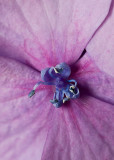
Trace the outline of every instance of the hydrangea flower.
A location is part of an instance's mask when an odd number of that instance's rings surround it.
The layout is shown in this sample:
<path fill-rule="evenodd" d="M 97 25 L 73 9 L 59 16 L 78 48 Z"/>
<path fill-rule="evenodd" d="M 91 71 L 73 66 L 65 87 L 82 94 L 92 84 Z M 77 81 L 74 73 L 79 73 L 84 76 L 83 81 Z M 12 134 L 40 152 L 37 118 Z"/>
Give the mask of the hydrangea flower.
<path fill-rule="evenodd" d="M 113 28 L 114 24 L 114 18 L 113 1 L 109 0 L 98 0 L 100 1 L 82 0 L 58 0 L 40 1 L 30 0 L 26 1 L 22 0 L 0 0 L 0 92 L 0 159 L 5 160 L 91 160 L 113 160 L 114 154 L 114 65 L 113 61 L 114 57 L 113 50 L 114 52 L 114 32 Z M 28 94 L 35 84 L 39 81 L 41 81 L 41 71 L 46 68 L 50 68 L 62 63 L 67 64 L 71 69 L 71 74 L 68 78 L 76 80 L 80 93 L 80 97 L 76 99 L 73 99 L 61 105 L 61 107 L 57 109 L 50 101 L 52 98 L 55 91 L 55 87 L 48 85 L 40 85 L 36 91 L 37 92 L 32 98 L 28 98 Z M 84 48 L 86 48 L 86 53 L 82 55 Z"/>

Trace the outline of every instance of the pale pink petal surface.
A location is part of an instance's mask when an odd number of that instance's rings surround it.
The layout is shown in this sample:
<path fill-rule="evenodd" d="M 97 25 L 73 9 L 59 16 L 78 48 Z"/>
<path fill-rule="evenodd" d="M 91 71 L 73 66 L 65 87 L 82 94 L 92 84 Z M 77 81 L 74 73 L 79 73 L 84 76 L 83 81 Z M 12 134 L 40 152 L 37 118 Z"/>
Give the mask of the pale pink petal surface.
<path fill-rule="evenodd" d="M 114 3 L 113 3 L 114 1 L 112 1 L 111 9 L 106 20 L 104 22 L 100 28 L 96 33 L 92 39 L 89 43 L 87 47 L 87 50 L 89 54 L 95 62 L 98 67 L 103 71 L 111 75 L 112 76 L 114 76 L 114 26 Z"/>
<path fill-rule="evenodd" d="M 40 159 L 47 134 L 47 131 L 50 123 L 52 112 L 53 114 L 53 108 L 50 102 L 49 101 L 53 94 L 48 88 L 46 89 L 42 87 L 38 87 L 40 88 L 37 95 L 36 95 L 31 99 L 28 98 L 28 94 L 35 83 L 39 80 L 41 80 L 39 76 L 40 76 L 40 74 L 29 67 L 9 59 L 5 58 L 0 58 L 0 159 L 5 160 L 23 160 L 27 159 L 30 160 L 31 158 L 35 160 Z M 49 96 L 50 93 L 50 98 Z"/>
<path fill-rule="evenodd" d="M 57 0 L 43 1 L 30 0 L 26 1 L 22 0 L 10 0 L 12 1 L 6 0 L 0 0 L 0 48 L 2 56 L 8 56 L 23 61 L 24 63 L 28 63 L 34 66 L 35 68 L 40 69 L 44 68 L 48 66 L 56 65 L 56 64 L 64 61 L 68 63 L 73 63 L 78 59 L 84 48 L 96 30 L 105 18 L 109 10 L 111 0 L 99 0 L 97 3 L 96 0 L 90 1 L 92 0 L 65 0 L 67 1 L 61 0 L 62 1 Z"/>
<path fill-rule="evenodd" d="M 48 1 L 48 3 L 41 1 L 15 1 L 0 1 L 0 55 L 4 56 L 5 58 L 0 57 L 0 159 L 5 160 L 89 160 L 113 160 L 114 154 L 114 97 L 114 79 L 112 75 L 112 71 L 104 69 L 106 64 L 109 68 L 109 61 L 111 61 L 111 57 L 107 58 L 107 63 L 102 67 L 95 62 L 93 58 L 89 57 L 91 55 L 97 54 L 97 51 L 89 50 L 89 45 L 87 49 L 88 53 L 71 68 L 73 72 L 70 78 L 76 79 L 80 90 L 80 98 L 67 103 L 59 109 L 53 107 L 53 105 L 48 101 L 53 98 L 54 88 L 49 86 L 40 86 L 33 98 L 29 99 L 28 94 L 37 81 L 41 80 L 39 72 L 28 66 L 13 60 L 7 58 L 8 57 L 19 60 L 25 63 L 29 63 L 37 69 L 41 69 L 58 63 L 64 60 L 65 62 L 72 63 L 77 59 L 91 37 L 106 16 L 110 5 L 110 1 L 105 1 L 101 0 L 97 3 L 94 1 L 89 1 L 80 0 L 73 1 L 67 0 L 65 4 L 64 1 Z M 111 48 L 110 53 L 113 54 L 113 48 Z M 101 26 L 107 24 L 109 20 Z M 109 48 L 113 45 L 109 43 Z M 95 36 L 100 33 L 96 32 Z M 111 28 L 109 24 L 107 28 Z"/>

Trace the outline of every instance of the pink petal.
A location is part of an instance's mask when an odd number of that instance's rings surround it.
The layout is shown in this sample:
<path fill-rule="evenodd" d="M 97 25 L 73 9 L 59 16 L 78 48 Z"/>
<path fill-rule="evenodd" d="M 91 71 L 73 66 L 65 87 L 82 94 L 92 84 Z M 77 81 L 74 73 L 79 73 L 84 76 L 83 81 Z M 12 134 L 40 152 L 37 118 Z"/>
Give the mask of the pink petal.
<path fill-rule="evenodd" d="M 54 112 L 53 118 L 50 125 L 51 127 L 49 130 L 42 156 L 42 160 L 51 160 L 49 159 L 59 160 L 113 160 L 114 154 L 114 109 L 113 104 L 114 106 L 114 78 L 113 78 L 98 70 L 94 63 L 91 59 L 86 56 L 84 56 L 81 61 L 80 60 L 76 66 L 77 70 L 73 76 L 72 74 L 72 78 L 76 78 L 78 82 L 78 85 L 80 89 L 80 98 L 76 100 L 73 100 L 65 106 Z"/>
<path fill-rule="evenodd" d="M 9 59 L 1 58 L 0 59 L 0 159 L 7 160 L 30 160 L 32 159 L 37 160 L 41 158 L 42 152 L 45 142 L 46 137 L 52 114 L 54 109 L 49 101 L 53 94 L 47 87 L 47 89 L 39 87 L 38 92 L 32 99 L 28 98 L 28 94 L 32 88 L 35 82 L 36 83 L 39 79 L 40 81 L 40 75 L 39 73 L 24 65 Z"/>
<path fill-rule="evenodd" d="M 22 61 L 25 63 L 29 63 L 38 69 L 41 69 L 50 66 L 55 65 L 58 63 L 63 62 L 72 63 L 76 61 L 80 55 L 95 31 L 102 22 L 106 16 L 108 12 L 111 0 L 99 0 L 96 4 L 96 1 L 86 0 L 87 1 L 81 0 L 69 0 L 63 1 L 65 0 L 57 1 L 59 0 L 53 1 L 54 0 L 46 1 L 34 1 L 36 0 L 30 1 L 31 0 L 25 1 L 21 0 L 13 1 L 15 0 L 10 1 L 2 1 L 0 7 L 0 47 L 2 55 L 11 57 Z"/>
<path fill-rule="evenodd" d="M 40 87 L 37 94 L 31 99 L 28 99 L 27 94 L 30 90 L 34 83 L 40 79 L 38 72 L 34 71 L 26 66 L 11 60 L 7 59 L 1 58 L 0 65 L 1 70 L 0 71 L 1 78 L 0 79 L 0 86 L 1 90 L 0 99 L 0 111 L 0 157 L 4 160 L 10 160 L 14 159 L 19 160 L 32 160 L 30 159 L 39 160 L 48 160 L 52 159 L 56 160 L 83 160 L 98 160 L 105 159 L 112 160 L 114 155 L 114 140 L 113 142 L 114 134 L 114 114 L 112 102 L 114 104 L 113 100 L 114 90 L 114 79 L 113 79 L 105 74 L 105 77 L 103 77 L 104 73 L 100 72 L 96 67 L 92 61 L 85 55 L 76 65 L 75 72 L 74 76 L 72 73 L 72 78 L 75 78 L 78 82 L 79 87 L 81 95 L 79 99 L 73 100 L 69 103 L 62 107 L 58 109 L 56 109 L 50 104 L 49 100 L 52 96 L 52 90 L 48 89 L 51 87 L 42 88 Z M 107 97 L 107 93 L 109 93 L 109 96 L 107 100 L 101 99 L 103 96 Z M 99 98 L 95 97 L 96 93 Z M 89 93 L 89 86 L 91 91 Z"/>
<path fill-rule="evenodd" d="M 88 53 L 87 53 L 82 57 L 81 61 L 80 59 L 76 65 L 75 63 L 74 71 L 75 71 L 72 75 L 73 78 L 77 80 L 81 89 L 82 95 L 91 95 L 93 97 L 102 101 L 104 101 L 111 104 L 114 104 L 114 77 L 113 77 L 109 75 L 104 72 L 100 72 L 102 71 L 97 67 L 94 61 L 89 57 Z"/>
<path fill-rule="evenodd" d="M 48 160 L 52 159 L 63 160 L 77 160 L 75 159 L 82 160 L 95 160 L 99 160 L 103 159 L 112 160 L 114 155 L 114 140 L 113 142 L 114 134 L 114 115 L 113 106 L 94 98 L 88 95 L 87 99 L 83 99 L 72 102 L 70 106 L 65 108 L 61 108 L 60 110 L 54 112 L 53 118 L 50 125 L 51 126 L 49 130 L 44 149 L 42 156 L 42 160 Z"/>
<path fill-rule="evenodd" d="M 99 69 L 113 76 L 114 76 L 114 28 L 113 30 L 114 22 L 114 4 L 112 1 L 112 5 L 109 13 L 107 18 L 100 28 L 96 33 L 95 35 L 90 42 L 87 47 L 87 50 L 89 54 L 95 62 Z"/>

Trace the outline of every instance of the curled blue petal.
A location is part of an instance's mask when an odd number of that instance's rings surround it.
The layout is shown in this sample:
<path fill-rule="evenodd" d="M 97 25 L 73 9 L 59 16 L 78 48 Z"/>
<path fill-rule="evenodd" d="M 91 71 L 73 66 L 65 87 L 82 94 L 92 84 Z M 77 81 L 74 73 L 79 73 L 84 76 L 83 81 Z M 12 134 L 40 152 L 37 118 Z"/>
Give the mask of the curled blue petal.
<path fill-rule="evenodd" d="M 62 103 L 62 101 L 54 100 L 50 100 L 51 103 L 57 108 L 61 107 Z"/>
<path fill-rule="evenodd" d="M 76 98 L 74 99 L 79 98 L 80 94 L 79 89 L 77 87 L 75 90 L 75 95 L 74 93 L 73 98 Z"/>
<path fill-rule="evenodd" d="M 49 69 L 49 73 L 52 78 L 55 79 L 58 77 L 60 77 L 60 74 L 56 72 L 54 67 L 52 67 Z"/>
<path fill-rule="evenodd" d="M 77 85 L 77 84 L 76 80 L 72 79 L 67 81 L 71 84 L 71 86 L 75 88 Z M 72 83 L 73 83 L 73 84 L 72 85 Z"/>
<path fill-rule="evenodd" d="M 56 64 L 55 68 L 61 76 L 63 78 L 68 78 L 70 75 L 71 74 L 71 70 L 69 66 L 65 63 L 61 63 L 57 65 Z"/>
<path fill-rule="evenodd" d="M 76 88 L 72 90 L 70 88 L 69 91 L 72 99 L 75 99 L 79 97 L 80 95 L 79 89 L 76 87 Z"/>

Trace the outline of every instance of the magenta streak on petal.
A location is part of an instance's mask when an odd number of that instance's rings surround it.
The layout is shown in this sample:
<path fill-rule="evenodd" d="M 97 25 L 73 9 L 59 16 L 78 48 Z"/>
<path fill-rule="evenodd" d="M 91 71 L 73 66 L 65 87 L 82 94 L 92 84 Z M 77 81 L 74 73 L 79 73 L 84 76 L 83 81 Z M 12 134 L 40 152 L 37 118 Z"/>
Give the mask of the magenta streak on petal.
<path fill-rule="evenodd" d="M 73 111 L 72 108 L 69 108 L 69 112 L 75 125 L 78 130 L 80 135 L 81 135 L 81 131 L 77 120 L 77 117 L 75 116 Z"/>
<path fill-rule="evenodd" d="M 24 49 L 26 53 L 36 61 L 35 64 L 38 65 L 36 64 L 41 64 L 41 65 L 43 64 L 40 62 L 43 55 L 42 63 L 43 61 L 43 59 L 45 64 L 45 60 L 47 57 L 47 61 L 49 64 L 48 60 L 49 60 L 48 54 L 45 54 L 49 52 L 50 51 L 47 51 L 43 45 L 42 46 L 38 40 L 33 40 L 35 41 L 31 40 L 31 41 L 28 39 L 27 38 L 24 42 Z M 32 55 L 36 54 L 37 56 L 39 51 L 41 51 L 41 57 L 39 54 L 39 57 L 35 56 Z M 36 67 L 37 69 L 37 66 Z"/>
<path fill-rule="evenodd" d="M 78 118 L 75 118 L 74 121 L 76 125 L 76 127 L 79 131 L 81 142 L 82 143 L 87 146 L 92 154 L 92 156 L 94 156 L 96 158 L 96 155 L 95 154 L 94 155 L 91 149 L 86 140 L 84 139 L 83 133 L 80 127 L 79 127 L 80 125 L 78 121 Z M 73 117 L 76 117 L 76 116 L 74 116 L 75 114 L 74 114 L 74 111 L 73 108 L 71 108 L 71 113 L 72 113 Z M 75 102 L 74 102 L 77 106 L 81 107 L 82 110 L 82 105 L 79 104 Z M 84 149 L 83 151 L 85 155 Z M 78 104 L 78 105 L 77 104 Z M 75 120 L 76 119 L 76 120 Z"/>

